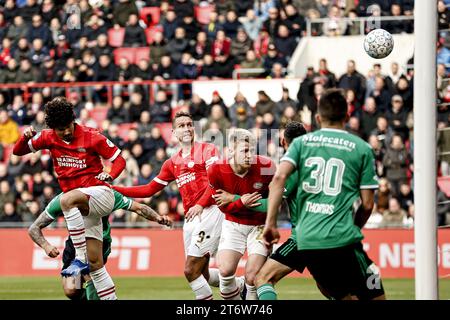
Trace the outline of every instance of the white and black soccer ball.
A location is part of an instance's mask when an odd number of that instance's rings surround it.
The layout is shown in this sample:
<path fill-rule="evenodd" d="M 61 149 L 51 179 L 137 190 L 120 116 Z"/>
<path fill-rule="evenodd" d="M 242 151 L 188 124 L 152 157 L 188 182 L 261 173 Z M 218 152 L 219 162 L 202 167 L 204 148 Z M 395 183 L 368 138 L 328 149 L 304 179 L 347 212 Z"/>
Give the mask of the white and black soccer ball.
<path fill-rule="evenodd" d="M 387 31 L 383 29 L 375 29 L 366 35 L 364 42 L 364 48 L 367 54 L 371 57 L 377 59 L 381 59 L 386 57 L 392 52 L 394 45 L 394 41 L 392 35 Z"/>

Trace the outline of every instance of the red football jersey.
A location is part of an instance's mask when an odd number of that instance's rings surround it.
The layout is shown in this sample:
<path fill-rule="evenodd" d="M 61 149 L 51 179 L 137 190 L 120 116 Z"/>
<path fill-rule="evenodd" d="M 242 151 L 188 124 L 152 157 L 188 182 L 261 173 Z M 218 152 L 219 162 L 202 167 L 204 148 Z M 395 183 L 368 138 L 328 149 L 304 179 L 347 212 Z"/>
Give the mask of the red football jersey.
<path fill-rule="evenodd" d="M 52 157 L 55 171 L 60 185 L 63 192 L 82 187 L 87 187 L 99 185 L 107 185 L 106 183 L 95 178 L 99 174 L 103 171 L 103 166 L 100 157 L 113 162 L 121 152 L 115 145 L 98 131 L 98 130 L 75 124 L 73 139 L 70 143 L 66 142 L 57 136 L 53 129 L 44 129 L 27 142 L 31 151 L 35 152 L 42 149 L 49 149 Z"/>
<path fill-rule="evenodd" d="M 201 199 L 208 190 L 208 183 L 207 170 L 209 166 L 219 159 L 219 153 L 216 147 L 212 144 L 195 142 L 190 154 L 183 158 L 181 150 L 175 154 L 169 159 L 165 161 L 158 175 L 153 181 L 165 186 L 168 184 L 175 179 L 182 199 L 185 213 Z M 211 205 L 215 203 L 210 196 L 207 204 Z"/>
<path fill-rule="evenodd" d="M 235 173 L 230 165 L 224 161 L 213 164 L 208 170 L 208 176 L 210 183 L 210 187 L 216 190 L 221 189 L 230 193 L 240 195 L 257 192 L 261 194 L 263 198 L 267 198 L 269 190 L 268 187 L 276 170 L 276 165 L 271 159 L 258 155 L 248 171 L 244 176 L 240 176 Z M 245 207 L 240 199 L 220 208 L 225 214 L 227 220 L 247 225 L 261 225 L 265 223 L 266 213 L 256 212 Z"/>

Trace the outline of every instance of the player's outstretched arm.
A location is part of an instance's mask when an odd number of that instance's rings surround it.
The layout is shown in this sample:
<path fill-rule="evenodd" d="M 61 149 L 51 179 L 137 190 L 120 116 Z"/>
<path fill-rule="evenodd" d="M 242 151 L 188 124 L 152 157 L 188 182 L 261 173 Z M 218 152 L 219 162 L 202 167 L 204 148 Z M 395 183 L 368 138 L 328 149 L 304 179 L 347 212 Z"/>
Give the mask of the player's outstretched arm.
<path fill-rule="evenodd" d="M 373 210 L 374 206 L 374 190 L 372 189 L 361 189 L 360 192 L 362 203 L 358 209 L 355 215 L 355 223 L 359 228 L 363 228 L 364 224 L 365 225 L 369 218 Z"/>
<path fill-rule="evenodd" d="M 36 136 L 36 132 L 32 126 L 28 127 L 30 128 L 25 129 L 25 130 L 22 137 L 15 143 L 13 150 L 13 154 L 18 156 L 22 156 L 32 152 L 29 147 L 28 144 L 29 139 L 31 139 L 35 134 Z"/>
<path fill-rule="evenodd" d="M 275 174 L 269 186 L 268 207 L 266 222 L 263 232 L 263 239 L 264 243 L 268 246 L 278 242 L 280 237 L 277 227 L 277 220 L 278 210 L 281 203 L 285 184 L 287 179 L 294 169 L 294 165 L 290 162 L 286 161 L 282 161 Z"/>
<path fill-rule="evenodd" d="M 157 222 L 158 223 L 162 225 L 170 226 L 172 225 L 172 221 L 166 216 L 159 215 L 158 213 L 146 205 L 133 201 L 130 210 L 138 214 L 148 220 Z"/>
<path fill-rule="evenodd" d="M 59 253 L 58 249 L 50 244 L 45 238 L 41 230 L 51 224 L 55 220 L 50 217 L 44 212 L 42 212 L 29 228 L 28 233 L 34 243 L 35 243 L 45 251 L 48 256 L 53 258 L 58 257 Z"/>

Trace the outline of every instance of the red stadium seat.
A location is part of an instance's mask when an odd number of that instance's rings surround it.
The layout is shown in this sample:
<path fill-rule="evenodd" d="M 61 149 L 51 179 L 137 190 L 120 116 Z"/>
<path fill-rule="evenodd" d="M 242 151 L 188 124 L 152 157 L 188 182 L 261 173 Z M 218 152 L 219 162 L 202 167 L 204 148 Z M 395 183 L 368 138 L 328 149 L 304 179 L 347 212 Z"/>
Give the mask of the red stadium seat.
<path fill-rule="evenodd" d="M 159 7 L 143 7 L 140 11 L 140 19 L 144 21 L 147 26 L 150 26 L 159 24 L 161 11 Z M 151 14 L 151 21 L 148 21 L 147 16 Z"/>
<path fill-rule="evenodd" d="M 146 39 L 148 44 L 152 44 L 153 42 L 153 36 L 155 32 L 163 32 L 163 27 L 159 25 L 155 26 L 152 26 L 146 29 L 145 30 Z"/>
<path fill-rule="evenodd" d="M 107 118 L 107 115 L 109 108 L 105 107 L 95 107 L 95 108 L 89 111 L 90 116 L 97 124 L 100 129 L 103 121 Z"/>
<path fill-rule="evenodd" d="M 123 45 L 125 33 L 125 28 L 121 28 L 117 29 L 112 28 L 108 30 L 108 42 L 111 47 L 120 47 Z"/>
<path fill-rule="evenodd" d="M 438 177 L 438 186 L 441 191 L 445 193 L 447 197 L 450 197 L 450 176 L 447 176 L 443 177 Z"/>
<path fill-rule="evenodd" d="M 172 123 L 170 122 L 166 122 L 168 123 L 157 123 L 154 125 L 160 129 L 162 138 L 166 141 L 167 144 L 170 144 L 172 137 Z"/>
<path fill-rule="evenodd" d="M 201 24 L 208 24 L 210 20 L 210 15 L 215 9 L 215 7 L 211 5 L 207 5 L 209 6 L 195 6 L 194 9 L 194 14 L 197 21 Z"/>
<path fill-rule="evenodd" d="M 148 61 L 150 60 L 150 47 L 138 47 L 140 48 L 135 48 L 135 56 L 134 60 L 136 64 L 141 60 L 144 59 Z"/>
<path fill-rule="evenodd" d="M 135 58 L 136 52 L 135 48 L 119 48 L 114 50 L 114 62 L 117 66 L 121 58 L 126 58 L 129 62 L 130 64 L 134 64 L 135 62 Z"/>

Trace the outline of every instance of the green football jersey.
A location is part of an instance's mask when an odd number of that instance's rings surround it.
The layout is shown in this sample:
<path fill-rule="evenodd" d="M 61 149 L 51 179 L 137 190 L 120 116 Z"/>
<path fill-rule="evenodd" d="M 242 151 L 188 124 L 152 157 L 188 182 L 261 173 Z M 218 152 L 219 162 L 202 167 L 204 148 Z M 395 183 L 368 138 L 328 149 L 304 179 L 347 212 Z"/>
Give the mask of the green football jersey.
<path fill-rule="evenodd" d="M 292 227 L 291 238 L 296 241 L 296 233 L 295 228 L 297 224 L 298 219 L 297 204 L 297 200 L 296 196 L 299 182 L 298 175 L 298 171 L 296 170 L 289 176 L 286 182 L 283 194 L 283 198 L 285 198 L 288 205 L 290 217 Z"/>
<path fill-rule="evenodd" d="M 361 139 L 343 130 L 331 129 L 323 129 L 295 139 L 281 161 L 288 161 L 295 165 L 297 174 L 297 219 L 296 232 L 298 249 L 321 249 L 341 247 L 363 240 L 363 236 L 359 227 L 354 224 L 353 209 L 353 204 L 360 196 L 360 189 L 378 189 L 378 180 L 375 170 L 375 160 L 371 147 Z"/>
<path fill-rule="evenodd" d="M 63 193 L 60 193 L 47 205 L 44 211 L 48 216 L 54 220 L 59 216 L 63 215 L 60 203 L 60 199 Z M 121 209 L 129 210 L 132 204 L 132 200 L 123 195 L 117 191 L 113 190 L 115 199 L 113 211 Z M 108 220 L 108 216 L 102 218 L 103 226 L 103 239 L 111 242 L 111 227 Z"/>

